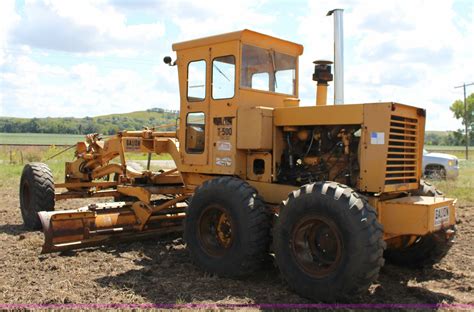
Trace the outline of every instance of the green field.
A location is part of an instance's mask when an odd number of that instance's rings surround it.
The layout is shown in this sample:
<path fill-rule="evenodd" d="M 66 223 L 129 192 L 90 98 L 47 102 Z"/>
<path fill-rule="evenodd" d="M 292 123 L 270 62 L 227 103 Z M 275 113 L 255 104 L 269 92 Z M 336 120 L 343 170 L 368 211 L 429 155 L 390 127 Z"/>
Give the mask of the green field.
<path fill-rule="evenodd" d="M 426 149 L 430 151 L 435 151 L 442 150 L 451 151 L 449 150 L 456 151 L 463 151 L 465 150 L 465 146 L 447 146 L 439 145 L 441 146 L 426 145 L 425 148 Z M 469 150 L 470 151 L 474 151 L 474 147 L 470 145 Z"/>
<path fill-rule="evenodd" d="M 448 197 L 457 198 L 459 206 L 472 206 L 474 203 L 474 160 L 461 160 L 460 163 L 460 174 L 458 178 L 454 180 L 445 180 L 429 181 L 432 183 Z"/>
<path fill-rule="evenodd" d="M 463 146 L 425 146 L 425 149 L 430 152 L 434 152 L 445 153 L 454 155 L 460 159 L 465 159 L 465 147 Z M 472 147 L 469 147 L 469 151 L 470 159 L 474 159 L 474 147 L 470 146 Z"/>
<path fill-rule="evenodd" d="M 0 133 L 0 144 L 26 144 L 24 145 L 33 144 L 37 144 L 60 145 L 70 145 L 74 144 L 79 141 L 83 141 L 86 137 L 83 135 L 59 134 L 28 133 Z"/>

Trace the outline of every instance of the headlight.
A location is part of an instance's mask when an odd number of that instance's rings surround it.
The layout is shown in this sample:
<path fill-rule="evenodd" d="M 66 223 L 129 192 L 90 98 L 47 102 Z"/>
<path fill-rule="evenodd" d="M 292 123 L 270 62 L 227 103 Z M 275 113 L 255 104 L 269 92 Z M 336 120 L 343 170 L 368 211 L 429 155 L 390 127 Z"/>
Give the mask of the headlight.
<path fill-rule="evenodd" d="M 449 160 L 448 163 L 449 166 L 454 166 L 455 164 L 455 160 Z"/>

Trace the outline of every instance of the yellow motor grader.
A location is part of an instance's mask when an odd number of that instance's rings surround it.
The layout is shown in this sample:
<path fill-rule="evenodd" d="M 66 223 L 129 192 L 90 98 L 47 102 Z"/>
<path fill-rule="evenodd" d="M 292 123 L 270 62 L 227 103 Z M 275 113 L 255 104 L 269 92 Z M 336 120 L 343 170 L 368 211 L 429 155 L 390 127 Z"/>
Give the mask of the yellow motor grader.
<path fill-rule="evenodd" d="M 304 52 L 302 45 L 246 30 L 173 44 L 176 60 L 166 57 L 164 62 L 179 69 L 180 115 L 176 132 L 161 132 L 150 129 L 120 132 L 104 140 L 97 134 L 89 135 L 75 146 L 75 161 L 65 163 L 65 183 L 54 184 L 51 172 L 45 164 L 31 163 L 24 167 L 20 187 L 21 210 L 26 227 L 44 230 L 45 240 L 43 252 L 53 252 L 182 230 L 191 259 L 205 271 L 223 276 L 242 276 L 257 271 L 269 254 L 273 255 L 283 277 L 298 294 L 317 300 L 332 301 L 355 296 L 365 291 L 376 278 L 386 259 L 402 265 L 421 265 L 436 262 L 446 254 L 454 234 L 455 199 L 446 198 L 431 185 L 423 181 L 421 165 L 425 119 L 425 109 L 392 102 L 342 105 L 326 105 L 327 85 L 333 78 L 330 61 L 317 61 L 313 78 L 317 83 L 317 105 L 300 106 L 298 96 L 298 57 Z M 167 171 L 136 170 L 127 164 L 126 156 L 130 152 L 171 155 L 177 167 Z M 95 202 L 75 210 L 54 211 L 55 201 L 77 198 L 103 198 L 114 198 L 107 202 Z"/>

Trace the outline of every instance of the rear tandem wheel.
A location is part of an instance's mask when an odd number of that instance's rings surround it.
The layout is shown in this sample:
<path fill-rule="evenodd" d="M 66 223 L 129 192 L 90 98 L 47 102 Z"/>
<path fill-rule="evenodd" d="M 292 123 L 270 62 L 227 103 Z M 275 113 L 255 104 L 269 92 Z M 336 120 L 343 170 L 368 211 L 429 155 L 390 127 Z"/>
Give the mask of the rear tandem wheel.
<path fill-rule="evenodd" d="M 276 262 L 282 275 L 292 289 L 302 296 L 310 299 L 332 302 L 338 300 L 343 300 L 360 294 L 365 291 L 378 276 L 379 270 L 384 265 L 383 252 L 385 245 L 383 238 L 383 228 L 377 221 L 375 210 L 353 190 L 346 186 L 333 182 L 321 182 L 303 186 L 298 190 L 289 194 L 289 198 L 283 202 L 273 233 Z"/>
<path fill-rule="evenodd" d="M 439 262 L 445 257 L 452 246 L 454 239 L 454 234 L 449 237 L 446 234 L 446 230 L 442 230 L 437 232 L 417 237 L 411 245 L 398 248 L 388 248 L 385 252 L 384 256 L 387 261 L 388 262 L 396 265 L 414 268 L 419 268 L 432 265 Z M 415 196 L 423 196 L 434 197 L 444 195 L 435 186 L 421 179 L 420 185 L 418 190 L 411 194 Z M 410 241 L 410 237 L 405 235 L 406 241 Z M 454 225 L 451 230 L 455 231 Z"/>
<path fill-rule="evenodd" d="M 250 274 L 260 268 L 268 252 L 269 240 L 270 219 L 263 202 L 257 194 L 256 190 L 243 180 L 232 177 L 220 177 L 204 182 L 195 192 L 186 213 L 184 236 L 190 256 L 195 263 L 207 272 L 221 276 L 236 277 Z"/>

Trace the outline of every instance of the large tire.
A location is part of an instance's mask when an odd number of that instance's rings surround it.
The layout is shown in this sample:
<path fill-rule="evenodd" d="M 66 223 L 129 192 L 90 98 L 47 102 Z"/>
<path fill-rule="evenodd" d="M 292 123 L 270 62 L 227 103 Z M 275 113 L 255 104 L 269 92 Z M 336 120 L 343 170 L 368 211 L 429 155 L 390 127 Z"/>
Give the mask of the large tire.
<path fill-rule="evenodd" d="M 453 234 L 449 239 L 445 229 L 440 231 L 416 238 L 416 239 L 411 245 L 398 248 L 388 248 L 385 252 L 384 256 L 389 263 L 401 266 L 415 268 L 419 268 L 432 265 L 439 262 L 443 258 L 445 257 L 453 244 L 454 236 Z M 415 196 L 425 196 L 434 197 L 444 195 L 435 186 L 421 179 L 420 185 L 418 190 L 411 194 Z M 409 235 L 405 240 L 410 241 Z M 455 230 L 454 225 L 451 230 Z"/>
<path fill-rule="evenodd" d="M 55 203 L 55 194 L 53 177 L 51 171 L 47 165 L 42 163 L 30 163 L 24 166 L 20 182 L 20 208 L 24 224 L 25 227 L 31 230 L 40 230 L 42 226 L 38 216 L 38 212 L 43 211 L 53 211 Z"/>
<path fill-rule="evenodd" d="M 283 202 L 273 233 L 276 262 L 282 275 L 292 289 L 302 296 L 310 299 L 331 302 L 348 299 L 366 291 L 373 281 L 377 279 L 380 268 L 384 265 L 383 252 L 385 245 L 383 238 L 383 226 L 378 223 L 375 210 L 351 188 L 334 182 L 320 182 L 303 186 L 298 190 L 290 193 L 288 199 Z"/>
<path fill-rule="evenodd" d="M 414 243 L 406 247 L 398 248 L 390 248 L 386 250 L 384 256 L 388 262 L 397 265 L 412 268 L 419 268 L 432 266 L 432 265 L 437 263 L 446 256 L 453 243 L 454 235 L 448 239 L 445 231 L 444 230 L 433 233 L 424 236 L 418 237 Z M 455 230 L 454 226 L 451 230 Z"/>
<path fill-rule="evenodd" d="M 268 252 L 270 237 L 270 218 L 263 202 L 258 195 L 256 190 L 247 183 L 240 179 L 232 177 L 219 177 L 205 182 L 196 190 L 186 213 L 184 232 L 184 238 L 190 255 L 194 263 L 207 272 L 221 276 L 236 277 L 247 275 L 257 270 L 262 264 Z"/>

